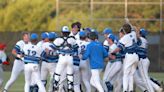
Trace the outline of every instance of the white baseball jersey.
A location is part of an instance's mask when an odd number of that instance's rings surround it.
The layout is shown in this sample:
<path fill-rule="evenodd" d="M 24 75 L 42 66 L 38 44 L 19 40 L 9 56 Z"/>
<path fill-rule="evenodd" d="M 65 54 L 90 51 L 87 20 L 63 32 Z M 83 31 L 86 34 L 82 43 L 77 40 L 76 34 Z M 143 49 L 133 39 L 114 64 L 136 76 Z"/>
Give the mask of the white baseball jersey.
<path fill-rule="evenodd" d="M 103 43 L 103 45 L 108 46 L 109 46 L 108 41 L 106 39 Z"/>
<path fill-rule="evenodd" d="M 112 44 L 109 49 L 109 52 L 112 53 L 117 47 L 117 45 L 116 44 Z"/>
<path fill-rule="evenodd" d="M 137 40 L 136 33 L 137 32 L 133 31 L 132 32 L 127 34 L 122 37 L 119 41 L 118 47 L 119 47 L 123 50 L 126 52 L 124 53 L 129 52 L 136 52 L 137 44 Z"/>
<path fill-rule="evenodd" d="M 141 44 L 142 45 L 138 46 L 146 49 L 148 46 L 148 42 L 145 38 L 141 37 L 140 36 Z"/>
<path fill-rule="evenodd" d="M 7 57 L 4 51 L 0 51 L 0 65 L 1 63 L 6 61 Z"/>
<path fill-rule="evenodd" d="M 42 44 L 42 50 L 46 50 L 47 49 L 53 51 L 54 50 L 52 46 L 54 46 L 53 43 L 49 42 L 46 42 Z"/>
<path fill-rule="evenodd" d="M 37 46 L 42 47 L 43 45 L 43 43 L 46 43 L 42 40 L 38 42 L 37 45 Z"/>
<path fill-rule="evenodd" d="M 20 54 L 22 51 L 24 47 L 25 44 L 26 46 L 26 43 L 22 40 L 21 40 L 17 42 L 14 48 L 16 50 L 17 54 Z"/>
<path fill-rule="evenodd" d="M 119 43 L 123 44 L 125 47 L 129 47 L 133 45 L 133 44 L 137 42 L 137 39 L 136 34 L 133 30 L 132 32 L 123 36 L 119 41 Z"/>
<path fill-rule="evenodd" d="M 76 40 L 80 40 L 79 32 L 75 35 L 71 32 L 69 36 L 71 36 L 75 37 Z"/>
<path fill-rule="evenodd" d="M 109 44 L 107 40 L 106 39 L 103 43 L 104 48 L 108 51 L 106 52 L 109 52 Z"/>
<path fill-rule="evenodd" d="M 64 37 L 64 38 L 56 38 L 54 42 L 55 45 L 58 46 L 60 50 L 59 50 L 59 53 L 62 53 L 62 54 L 72 54 L 73 53 L 72 50 L 71 50 L 72 48 L 68 47 L 71 46 L 71 47 L 73 46 L 76 45 L 76 40 L 73 38 L 71 37 L 69 38 Z M 68 46 L 68 45 L 70 45 Z"/>
<path fill-rule="evenodd" d="M 57 62 L 58 60 L 57 50 L 56 52 L 55 49 L 56 49 L 54 44 L 50 42 L 45 42 L 44 44 L 43 42 L 42 51 L 43 49 L 42 58 L 46 59 L 46 61 L 51 62 Z M 49 51 L 48 56 L 43 54 L 45 51 L 46 53 L 46 49 L 50 50 Z"/>
<path fill-rule="evenodd" d="M 87 46 L 89 43 L 89 42 L 81 40 L 77 40 L 77 43 L 79 47 L 78 49 L 78 53 L 81 54 L 85 51 Z"/>
<path fill-rule="evenodd" d="M 24 62 L 27 63 L 39 63 L 39 58 L 41 54 L 42 51 L 40 47 L 31 43 L 30 43 L 26 45 L 25 45 L 23 49 L 24 54 L 25 54 L 24 58 Z"/>

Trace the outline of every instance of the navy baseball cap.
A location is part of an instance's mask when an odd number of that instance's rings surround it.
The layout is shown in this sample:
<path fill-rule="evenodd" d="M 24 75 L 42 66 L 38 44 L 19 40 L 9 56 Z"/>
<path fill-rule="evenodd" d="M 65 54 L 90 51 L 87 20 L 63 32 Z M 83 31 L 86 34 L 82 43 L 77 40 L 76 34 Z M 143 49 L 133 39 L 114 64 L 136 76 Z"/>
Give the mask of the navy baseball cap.
<path fill-rule="evenodd" d="M 45 32 L 41 34 L 41 38 L 43 39 L 48 38 L 49 35 L 48 32 Z"/>
<path fill-rule="evenodd" d="M 32 33 L 30 37 L 31 40 L 34 40 L 38 39 L 38 35 L 36 33 Z"/>
<path fill-rule="evenodd" d="M 91 32 L 95 32 L 97 36 L 99 34 L 97 30 L 95 29 L 91 29 Z"/>
<path fill-rule="evenodd" d="M 109 34 L 113 33 L 111 28 L 106 28 L 103 30 L 103 34 Z"/>

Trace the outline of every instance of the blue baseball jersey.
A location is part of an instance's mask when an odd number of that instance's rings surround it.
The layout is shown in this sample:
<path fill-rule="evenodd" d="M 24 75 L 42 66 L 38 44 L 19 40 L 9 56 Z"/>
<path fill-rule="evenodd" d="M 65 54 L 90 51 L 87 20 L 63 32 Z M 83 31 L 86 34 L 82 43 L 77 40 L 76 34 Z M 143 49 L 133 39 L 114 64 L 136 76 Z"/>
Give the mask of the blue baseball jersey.
<path fill-rule="evenodd" d="M 107 51 L 105 49 L 101 43 L 97 41 L 91 41 L 87 46 L 86 50 L 83 55 L 82 58 L 84 60 L 88 59 L 89 58 L 91 69 L 102 69 L 104 66 L 104 57 L 105 59 L 108 55 Z"/>

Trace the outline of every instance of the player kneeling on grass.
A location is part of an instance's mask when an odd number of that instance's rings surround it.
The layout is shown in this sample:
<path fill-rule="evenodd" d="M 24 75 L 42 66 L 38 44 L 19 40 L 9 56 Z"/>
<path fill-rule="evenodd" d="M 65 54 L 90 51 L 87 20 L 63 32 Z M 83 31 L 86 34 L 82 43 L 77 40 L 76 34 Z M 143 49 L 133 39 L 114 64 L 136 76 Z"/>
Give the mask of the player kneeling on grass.
<path fill-rule="evenodd" d="M 37 84 L 39 88 L 39 92 L 46 92 L 45 88 L 41 81 L 40 77 L 39 64 L 41 52 L 41 48 L 36 45 L 38 40 L 38 35 L 34 33 L 32 33 L 30 37 L 31 43 L 28 44 L 24 46 L 23 50 L 24 56 L 23 60 L 25 64 L 24 70 L 25 74 L 25 83 L 24 92 L 30 92 L 30 86 L 32 78 L 34 78 L 36 83 Z"/>
<path fill-rule="evenodd" d="M 98 91 L 99 92 L 104 92 L 104 90 L 100 82 L 101 81 L 100 78 L 100 70 L 103 69 L 104 65 L 104 57 L 105 59 L 108 55 L 107 51 L 105 49 L 101 43 L 97 41 L 98 37 L 99 36 L 95 33 L 97 32 L 92 32 L 89 34 L 89 38 L 91 41 L 87 46 L 86 50 L 83 55 L 82 58 L 84 60 L 88 59 L 89 58 L 91 70 L 91 78 L 90 82 L 92 86 L 93 85 Z"/>
<path fill-rule="evenodd" d="M 0 44 L 0 88 L 1 88 L 3 81 L 3 73 L 2 64 L 5 65 L 9 65 L 9 61 L 8 63 L 7 58 L 5 51 L 6 45 L 4 44 Z"/>

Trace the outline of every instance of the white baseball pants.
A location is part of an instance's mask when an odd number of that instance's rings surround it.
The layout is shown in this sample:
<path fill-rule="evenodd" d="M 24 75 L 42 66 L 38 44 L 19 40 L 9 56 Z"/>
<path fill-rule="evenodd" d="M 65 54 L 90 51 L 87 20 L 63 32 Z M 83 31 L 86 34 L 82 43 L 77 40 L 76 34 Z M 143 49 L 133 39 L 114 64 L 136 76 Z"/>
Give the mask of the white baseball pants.
<path fill-rule="evenodd" d="M 39 92 L 46 92 L 45 88 L 42 82 L 41 81 L 40 75 L 39 66 L 38 64 L 28 63 L 30 64 L 25 64 L 25 70 L 24 68 L 25 78 L 25 83 L 24 92 L 30 92 L 30 86 L 32 78 L 34 77 L 35 81 L 39 88 Z"/>

